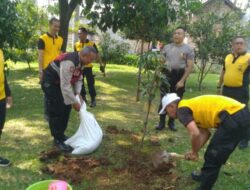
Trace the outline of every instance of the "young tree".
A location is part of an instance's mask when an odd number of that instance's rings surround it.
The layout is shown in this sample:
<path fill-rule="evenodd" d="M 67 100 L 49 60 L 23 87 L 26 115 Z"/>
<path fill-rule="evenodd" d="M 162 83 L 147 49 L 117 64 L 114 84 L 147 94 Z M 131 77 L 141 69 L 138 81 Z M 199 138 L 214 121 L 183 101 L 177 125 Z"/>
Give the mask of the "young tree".
<path fill-rule="evenodd" d="M 142 80 L 141 91 L 141 95 L 147 98 L 147 109 L 145 118 L 143 124 L 143 133 L 140 146 L 142 147 L 148 130 L 148 122 L 152 104 L 157 92 L 160 87 L 164 86 L 165 87 L 161 89 L 167 90 L 163 93 L 165 93 L 169 92 L 169 86 L 170 88 L 169 80 L 163 72 L 166 73 L 166 72 L 170 72 L 167 65 L 163 64 L 162 63 L 161 55 L 156 54 L 158 53 L 152 52 L 147 52 L 140 57 L 138 64 L 145 76 Z"/>
<path fill-rule="evenodd" d="M 88 5 L 89 9 L 84 10 L 88 13 L 88 18 L 93 20 L 92 24 L 97 25 L 102 31 L 106 31 L 108 28 L 112 28 L 113 32 L 117 32 L 119 30 L 125 33 L 126 37 L 132 39 L 141 40 L 141 56 L 144 48 L 144 43 L 147 42 L 158 39 L 158 37 L 161 32 L 162 28 L 166 27 L 170 22 L 176 20 L 176 10 L 177 6 L 172 2 L 177 2 L 173 0 L 168 0 L 164 1 L 160 0 L 148 0 L 145 4 L 145 0 L 130 0 L 126 1 L 122 0 L 99 0 L 94 6 L 92 10 L 90 9 L 91 5 Z M 141 67 L 139 67 L 138 75 L 137 90 L 136 101 L 139 101 L 140 88 L 141 80 Z M 183 2 L 182 0 L 178 2 Z"/>

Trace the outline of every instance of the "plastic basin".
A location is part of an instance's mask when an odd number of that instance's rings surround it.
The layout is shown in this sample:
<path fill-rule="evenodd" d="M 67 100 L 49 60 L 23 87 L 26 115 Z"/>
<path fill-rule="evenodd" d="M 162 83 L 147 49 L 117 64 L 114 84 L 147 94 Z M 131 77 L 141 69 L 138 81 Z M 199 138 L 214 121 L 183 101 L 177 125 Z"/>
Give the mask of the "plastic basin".
<path fill-rule="evenodd" d="M 56 180 L 47 180 L 43 181 L 37 182 L 29 186 L 26 190 L 48 190 L 49 186 L 49 184 L 55 181 L 58 181 Z M 68 184 L 68 190 L 73 190 L 71 186 Z"/>

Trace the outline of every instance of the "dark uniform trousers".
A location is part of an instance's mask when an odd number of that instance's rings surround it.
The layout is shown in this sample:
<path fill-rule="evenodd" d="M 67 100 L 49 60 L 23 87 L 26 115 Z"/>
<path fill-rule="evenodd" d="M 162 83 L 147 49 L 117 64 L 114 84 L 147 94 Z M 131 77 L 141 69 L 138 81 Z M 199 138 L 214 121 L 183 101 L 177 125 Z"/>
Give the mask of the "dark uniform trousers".
<path fill-rule="evenodd" d="M 91 100 L 95 100 L 96 95 L 95 84 L 95 79 L 93 74 L 92 67 L 87 67 L 89 68 L 84 68 L 83 71 L 83 83 L 82 87 L 81 94 L 82 97 L 86 97 L 86 90 L 84 84 L 84 78 L 86 77 L 89 93 L 91 97 Z"/>
<path fill-rule="evenodd" d="M 230 116 L 227 112 L 223 112 L 219 115 L 222 122 L 215 133 L 210 142 L 204 156 L 205 162 L 201 170 L 202 179 L 200 189 L 203 190 L 211 190 L 218 176 L 221 166 L 226 163 L 227 160 L 238 144 L 243 138 L 250 125 L 250 114 L 247 108 L 245 108 Z"/>
<path fill-rule="evenodd" d="M 5 120 L 6 114 L 6 99 L 5 98 L 1 100 L 0 101 L 0 136 L 1 138 L 2 131 L 4 127 Z"/>
<path fill-rule="evenodd" d="M 177 90 L 176 89 L 176 85 L 180 80 L 183 76 L 185 72 L 185 69 L 180 69 L 176 70 L 172 69 L 170 73 L 167 71 L 163 71 L 163 74 L 166 75 L 167 78 L 169 78 L 170 87 L 170 91 L 171 93 L 175 93 L 181 98 L 183 97 L 185 90 L 185 85 L 184 87 Z M 160 88 L 161 96 L 161 100 L 166 94 L 166 88 L 165 86 L 161 86 Z M 160 123 L 165 126 L 166 114 L 162 114 L 161 116 L 160 114 Z M 168 123 L 173 123 L 174 121 L 174 119 L 170 118 L 169 119 Z M 159 108 L 158 113 L 162 108 L 162 104 L 161 102 Z"/>
<path fill-rule="evenodd" d="M 247 87 L 241 87 L 235 88 L 237 87 L 231 87 L 223 86 L 222 91 L 222 95 L 232 98 L 244 104 L 246 104 L 246 105 L 249 110 L 248 106 L 249 98 L 249 89 L 248 85 Z M 250 127 L 249 129 L 245 134 L 245 139 L 244 137 L 243 141 L 247 141 L 250 140 Z"/>
<path fill-rule="evenodd" d="M 45 95 L 46 105 L 47 111 L 49 118 L 48 117 L 49 122 L 49 126 L 50 128 L 51 134 L 56 140 L 63 141 L 64 135 L 65 130 L 66 130 L 71 110 L 71 105 L 65 105 L 59 82 L 59 77 L 57 80 L 53 79 L 52 78 L 56 75 L 54 74 L 50 75 L 50 73 L 56 72 L 51 68 L 47 68 L 45 72 L 44 78 L 42 82 L 42 89 Z M 50 81 L 58 81 L 58 83 L 52 82 Z"/>

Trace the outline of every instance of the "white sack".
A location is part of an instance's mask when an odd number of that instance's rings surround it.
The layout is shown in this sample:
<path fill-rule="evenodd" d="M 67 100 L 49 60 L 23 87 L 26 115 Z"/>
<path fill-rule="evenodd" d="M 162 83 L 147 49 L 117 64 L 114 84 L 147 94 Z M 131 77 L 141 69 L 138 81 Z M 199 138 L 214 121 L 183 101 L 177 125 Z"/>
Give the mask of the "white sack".
<path fill-rule="evenodd" d="M 65 144 L 69 145 L 74 149 L 71 154 L 77 154 L 75 155 L 84 154 L 88 154 L 92 152 L 97 149 L 101 142 L 102 141 L 103 133 L 101 128 L 97 122 L 93 114 L 87 111 L 85 102 L 83 102 L 81 108 L 79 112 L 80 118 L 80 125 L 76 133 L 70 138 L 66 141 L 65 140 Z M 79 101 L 80 101 L 79 97 L 77 97 Z"/>

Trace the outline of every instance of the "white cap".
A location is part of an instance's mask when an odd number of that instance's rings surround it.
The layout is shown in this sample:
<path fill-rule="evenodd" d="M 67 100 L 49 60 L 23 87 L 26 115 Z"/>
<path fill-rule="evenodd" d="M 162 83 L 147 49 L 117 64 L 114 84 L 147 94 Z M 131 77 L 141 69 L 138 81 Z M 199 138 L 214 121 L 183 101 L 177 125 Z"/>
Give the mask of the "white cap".
<path fill-rule="evenodd" d="M 179 98 L 176 93 L 169 93 L 165 95 L 162 99 L 162 108 L 159 113 L 161 115 L 166 113 L 166 107 L 173 102 L 177 100 L 180 100 L 180 96 Z"/>

